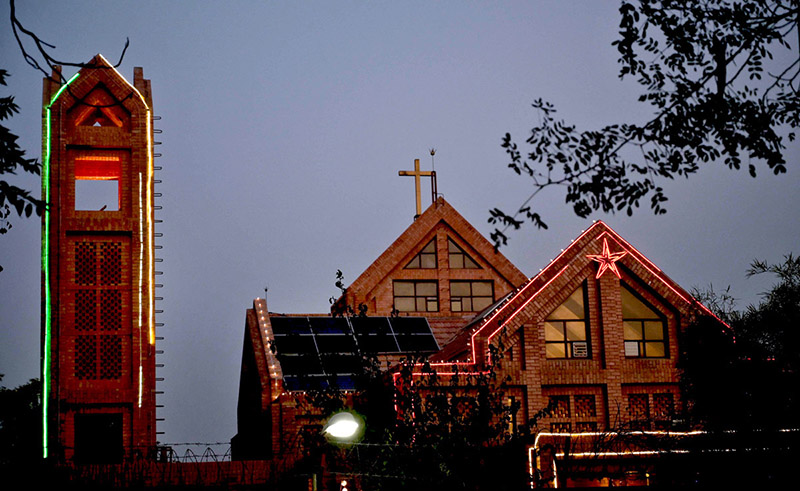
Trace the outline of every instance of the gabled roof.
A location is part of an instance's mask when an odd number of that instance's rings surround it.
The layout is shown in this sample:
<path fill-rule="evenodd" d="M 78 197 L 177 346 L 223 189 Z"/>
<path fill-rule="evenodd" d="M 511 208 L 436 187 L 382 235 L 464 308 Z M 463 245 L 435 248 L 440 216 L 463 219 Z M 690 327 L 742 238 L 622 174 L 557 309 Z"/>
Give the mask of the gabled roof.
<path fill-rule="evenodd" d="M 412 252 L 425 246 L 432 232 L 438 227 L 446 227 L 478 255 L 480 260 L 492 268 L 511 285 L 518 285 L 526 280 L 526 276 L 518 269 L 501 253 L 495 250 L 493 245 L 443 198 L 439 198 L 423 212 L 375 261 L 348 287 L 347 298 L 348 304 L 353 305 L 352 298 L 364 298 L 396 268 L 405 266 Z"/>
<path fill-rule="evenodd" d="M 585 273 L 585 269 L 596 262 L 598 258 L 610 252 L 616 259 L 611 264 L 622 267 L 626 272 L 640 279 L 679 311 L 691 315 L 699 312 L 716 318 L 712 312 L 676 283 L 628 242 L 602 221 L 596 221 L 544 268 L 540 272 L 464 327 L 432 360 L 436 362 L 450 362 L 483 363 L 489 345 L 495 337 L 504 332 L 510 334 L 530 318 L 532 312 L 544 305 L 548 292 L 558 288 L 557 280 Z"/>

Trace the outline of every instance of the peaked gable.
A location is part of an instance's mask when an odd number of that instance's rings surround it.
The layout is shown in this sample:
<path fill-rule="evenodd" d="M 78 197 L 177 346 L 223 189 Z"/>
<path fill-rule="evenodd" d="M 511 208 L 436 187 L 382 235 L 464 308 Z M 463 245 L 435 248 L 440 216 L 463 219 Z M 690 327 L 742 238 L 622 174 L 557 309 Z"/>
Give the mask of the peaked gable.
<path fill-rule="evenodd" d="M 659 304 L 661 313 L 687 318 L 699 314 L 716 316 L 671 279 L 659 268 L 602 221 L 596 221 L 539 273 L 464 328 L 432 359 L 439 362 L 457 361 L 481 364 L 487 362 L 488 345 L 514 333 L 524 324 L 534 319 L 541 321 L 554 311 L 588 279 L 608 283 L 607 288 L 615 281 L 621 286 L 626 283 L 637 289 L 652 304 Z M 622 322 L 622 311 L 603 314 L 618 316 Z"/>
<path fill-rule="evenodd" d="M 440 197 L 419 217 L 349 286 L 346 293 L 337 301 L 335 309 L 346 305 L 356 308 L 361 305 L 366 305 L 368 315 L 388 316 L 394 314 L 424 316 L 428 318 L 440 344 L 444 344 L 468 320 L 525 281 L 526 277 L 448 203 Z"/>

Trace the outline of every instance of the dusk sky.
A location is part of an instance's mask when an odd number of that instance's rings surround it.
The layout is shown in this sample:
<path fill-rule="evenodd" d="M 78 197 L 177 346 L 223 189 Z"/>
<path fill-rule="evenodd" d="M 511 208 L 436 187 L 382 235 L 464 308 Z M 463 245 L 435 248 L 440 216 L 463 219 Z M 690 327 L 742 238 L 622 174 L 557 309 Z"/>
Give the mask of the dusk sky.
<path fill-rule="evenodd" d="M 161 443 L 226 442 L 236 433 L 236 408 L 246 308 L 268 288 L 269 311 L 292 313 L 327 313 L 338 268 L 350 284 L 412 222 L 415 211 L 413 179 L 397 176 L 419 157 L 424 171 L 431 168 L 429 149 L 434 147 L 439 193 L 487 238 L 494 227 L 486 222 L 493 206 L 512 211 L 531 193 L 531 185 L 511 171 L 500 139 L 509 131 L 522 146 L 538 116 L 530 104 L 539 97 L 554 103 L 560 116 L 586 130 L 614 122 L 645 121 L 653 112 L 636 101 L 640 89 L 632 80 L 619 81 L 615 41 L 619 18 L 617 1 L 401 2 L 30 1 L 16 2 L 19 21 L 57 47 L 52 53 L 60 61 L 86 62 L 99 52 L 115 64 L 127 37 L 131 43 L 119 72 L 132 82 L 135 65 L 151 80 L 160 154 L 157 211 L 162 277 L 159 323 L 164 321 L 159 388 Z M 772 285 L 773 278 L 746 278 L 745 271 L 755 258 L 779 263 L 788 253 L 800 254 L 800 174 L 797 143 L 787 149 L 788 174 L 774 176 L 761 164 L 757 180 L 716 162 L 689 179 L 665 183 L 668 214 L 655 217 L 644 204 L 634 216 L 595 214 L 588 221 L 574 216 L 561 190 L 538 196 L 534 205 L 551 227 L 545 232 L 530 226 L 510 235 L 510 244 L 501 250 L 526 275 L 533 276 L 596 219 L 602 219 L 687 290 L 696 287 L 730 288 L 742 310 Z M 39 375 L 40 297 L 40 220 L 13 218 L 11 231 L 0 238 L 0 373 L 6 374 L 1 384 L 11 388 Z M 25 64 L 8 23 L 9 5 L 3 1 L 0 5 L 0 66 L 11 73 L 0 96 L 14 95 L 22 112 L 7 122 L 31 157 L 41 156 L 42 74 Z M 20 176 L 14 181 L 39 193 L 38 176 Z M 67 78 L 77 69 L 65 68 Z"/>

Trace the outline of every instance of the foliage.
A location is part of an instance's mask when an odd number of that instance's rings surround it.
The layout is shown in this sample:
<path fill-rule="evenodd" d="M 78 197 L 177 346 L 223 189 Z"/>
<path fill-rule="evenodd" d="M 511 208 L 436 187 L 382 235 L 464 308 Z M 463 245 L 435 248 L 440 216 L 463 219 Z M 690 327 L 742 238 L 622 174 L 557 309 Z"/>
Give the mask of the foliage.
<path fill-rule="evenodd" d="M 539 419 L 549 413 L 547 408 L 535 414 L 529 422 L 519 421 L 515 431 L 509 431 L 513 415 L 520 407 L 521 401 L 509 402 L 506 383 L 497 374 L 504 350 L 493 347 L 493 364 L 484 371 L 465 371 L 458 365 L 447 366 L 442 372 L 419 355 L 408 354 L 391 368 L 375 353 L 361 352 L 362 370 L 355 378 L 356 391 L 347 393 L 335 387 L 323 387 L 308 391 L 298 401 L 306 412 L 328 415 L 347 408 L 359 414 L 365 423 L 364 435 L 357 444 L 332 446 L 319 432 L 308 432 L 302 436 L 306 459 L 297 470 L 317 465 L 324 459 L 326 471 L 341 476 L 356 476 L 359 489 L 399 490 L 411 487 L 419 489 L 519 489 L 529 484 L 524 443 Z M 337 271 L 336 286 L 342 292 L 337 302 L 333 299 L 332 315 L 367 316 L 366 307 L 352 308 L 344 304 L 346 292 L 341 271 Z"/>
<path fill-rule="evenodd" d="M 717 312 L 729 322 L 732 329 L 729 333 L 721 332 L 709 319 L 701 319 L 688 330 L 685 342 L 686 351 L 682 359 L 682 382 L 693 404 L 689 408 L 689 419 L 712 429 L 737 429 L 747 431 L 758 429 L 800 428 L 800 332 L 800 260 L 789 254 L 780 265 L 757 260 L 752 263 L 747 275 L 774 274 L 779 281 L 763 297 L 763 301 L 756 306 L 750 305 L 743 312 L 727 311 Z M 712 291 L 706 297 L 720 297 Z"/>
<path fill-rule="evenodd" d="M 41 456 L 41 382 L 37 379 L 31 379 L 29 382 L 14 389 L 9 389 L 0 385 L 0 465 L 16 464 L 36 461 Z"/>
<path fill-rule="evenodd" d="M 777 174 L 786 172 L 784 137 L 794 141 L 794 129 L 799 123 L 797 83 L 800 67 L 797 46 L 791 47 L 789 37 L 798 28 L 799 10 L 794 0 L 752 1 L 709 0 L 701 2 L 673 0 L 623 0 L 620 10 L 619 38 L 612 43 L 619 53 L 620 78 L 633 77 L 644 90 L 638 100 L 651 106 L 655 115 L 643 125 L 631 122 L 610 124 L 597 130 L 578 130 L 576 126 L 555 118 L 556 107 L 540 99 L 532 104 L 541 119 L 525 142 L 531 146 L 525 157 L 508 132 L 501 143 L 511 160 L 508 166 L 518 174 L 531 177 L 534 190 L 512 216 L 495 207 L 488 221 L 498 226 L 491 235 L 496 247 L 506 243 L 508 227 L 520 228 L 526 219 L 540 229 L 548 226 L 529 203 L 541 190 L 558 186 L 566 187 L 566 201 L 578 216 L 586 218 L 594 211 L 632 213 L 644 200 L 656 214 L 665 214 L 667 197 L 660 183 L 667 179 L 691 176 L 702 166 L 721 160 L 729 169 L 739 169 L 745 162 L 751 176 L 755 177 L 758 164 Z"/>
<path fill-rule="evenodd" d="M 5 234 L 13 226 L 8 219 L 13 209 L 18 215 L 29 217 L 33 213 L 40 215 L 44 208 L 44 202 L 32 196 L 30 192 L 12 184 L 4 179 L 0 179 L 0 234 Z M 0 125 L 0 175 L 7 174 L 14 174 L 20 169 L 24 172 L 39 175 L 42 168 L 36 159 L 26 159 L 25 152 L 18 144 L 18 136 L 14 134 L 5 125 Z M 6 120 L 19 112 L 19 108 L 15 102 L 13 96 L 0 97 L 0 121 Z M 0 68 L 0 85 L 7 86 L 6 77 L 10 74 L 5 70 Z"/>

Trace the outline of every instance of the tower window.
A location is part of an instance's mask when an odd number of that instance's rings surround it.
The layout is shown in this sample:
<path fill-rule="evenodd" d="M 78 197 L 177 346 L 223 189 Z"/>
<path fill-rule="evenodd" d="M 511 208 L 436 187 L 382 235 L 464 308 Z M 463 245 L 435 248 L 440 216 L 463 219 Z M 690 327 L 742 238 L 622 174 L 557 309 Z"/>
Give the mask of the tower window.
<path fill-rule="evenodd" d="M 94 156 L 76 159 L 75 164 L 75 210 L 82 211 L 119 211 L 121 199 L 121 161 L 117 158 L 111 157 Z"/>
<path fill-rule="evenodd" d="M 546 358 L 589 358 L 589 342 L 587 324 L 585 285 L 583 285 L 571 294 L 569 298 L 556 308 L 548 317 L 544 324 Z"/>

